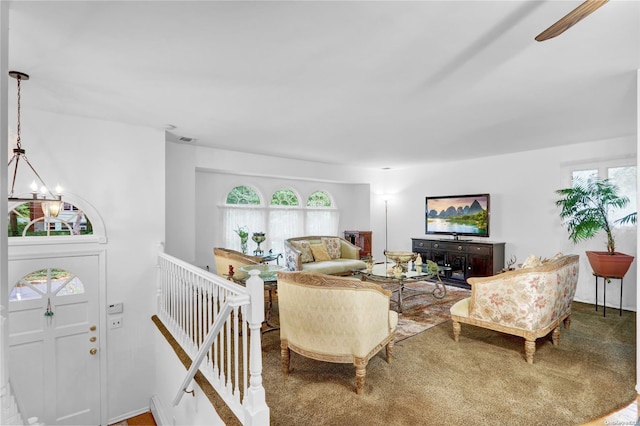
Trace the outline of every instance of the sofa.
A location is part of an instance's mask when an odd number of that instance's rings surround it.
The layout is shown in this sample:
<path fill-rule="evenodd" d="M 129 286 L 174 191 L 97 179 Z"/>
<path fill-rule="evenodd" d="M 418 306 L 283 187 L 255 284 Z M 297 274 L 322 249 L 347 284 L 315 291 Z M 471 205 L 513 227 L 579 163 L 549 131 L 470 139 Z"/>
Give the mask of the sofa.
<path fill-rule="evenodd" d="M 291 271 L 303 271 L 335 275 L 350 275 L 355 271 L 365 269 L 366 265 L 360 258 L 360 248 L 343 238 L 332 236 L 305 236 L 286 239 L 284 244 L 286 267 Z"/>
<path fill-rule="evenodd" d="M 560 335 L 560 323 L 563 322 L 566 330 L 570 328 L 571 308 L 577 285 L 579 268 L 579 256 L 558 254 L 552 259 L 544 261 L 534 257 L 527 260 L 521 269 L 501 273 L 493 276 L 468 278 L 468 282 L 472 288 L 471 296 L 456 303 L 450 308 L 454 340 L 459 341 L 462 323 L 485 328 L 525 338 L 524 347 L 526 361 L 532 365 L 536 346 L 536 339 L 551 334 L 553 345 L 558 347 Z"/>
<path fill-rule="evenodd" d="M 286 376 L 290 373 L 291 351 L 308 358 L 327 362 L 342 363 L 351 363 L 355 366 L 356 394 L 363 394 L 368 361 L 378 353 L 382 348 L 386 346 L 386 362 L 391 363 L 395 332 L 398 322 L 398 313 L 389 309 L 391 292 L 382 288 L 378 285 L 353 278 L 306 272 L 278 272 L 278 283 L 282 372 Z"/>

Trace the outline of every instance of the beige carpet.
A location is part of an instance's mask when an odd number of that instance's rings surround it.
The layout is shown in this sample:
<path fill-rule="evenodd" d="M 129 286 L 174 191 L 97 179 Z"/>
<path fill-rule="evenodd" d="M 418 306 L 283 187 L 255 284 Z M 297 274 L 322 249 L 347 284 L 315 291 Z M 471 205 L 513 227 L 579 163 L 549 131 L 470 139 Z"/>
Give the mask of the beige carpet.
<path fill-rule="evenodd" d="M 491 331 L 463 325 L 460 343 L 453 342 L 450 320 L 400 342 L 395 346 L 393 364 L 386 364 L 382 352 L 369 362 L 364 395 L 359 396 L 354 393 L 355 374 L 353 365 L 324 363 L 292 354 L 292 372 L 285 379 L 280 369 L 279 337 L 277 331 L 263 335 L 263 379 L 273 425 L 503 425 L 577 425 L 599 417 L 625 405 L 635 398 L 635 313 L 624 311 L 622 317 L 612 315 L 602 318 L 602 311 L 596 313 L 593 305 L 574 303 L 571 330 L 562 330 L 560 347 L 553 347 L 549 339 L 538 339 L 534 365 L 528 365 L 524 359 L 522 339 Z"/>

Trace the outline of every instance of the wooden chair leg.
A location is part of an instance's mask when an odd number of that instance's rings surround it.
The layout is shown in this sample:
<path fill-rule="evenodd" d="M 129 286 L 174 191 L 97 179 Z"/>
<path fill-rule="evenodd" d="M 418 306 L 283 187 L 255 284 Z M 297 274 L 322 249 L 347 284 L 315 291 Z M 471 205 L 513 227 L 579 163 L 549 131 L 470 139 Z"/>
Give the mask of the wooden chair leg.
<path fill-rule="evenodd" d="M 560 326 L 558 325 L 559 326 L 555 328 L 552 333 L 552 337 L 553 345 L 555 346 L 559 346 L 560 334 Z"/>
<path fill-rule="evenodd" d="M 525 340 L 525 354 L 527 363 L 532 364 L 533 364 L 533 359 L 536 348 L 536 345 L 535 340 Z"/>
<path fill-rule="evenodd" d="M 281 357 L 282 371 L 284 375 L 288 375 L 288 374 L 290 370 L 290 350 L 288 347 L 288 342 L 285 340 L 281 340 Z"/>
<path fill-rule="evenodd" d="M 461 326 L 459 322 L 455 321 L 453 321 L 453 332 L 454 340 L 455 342 L 459 342 L 459 339 L 461 331 Z"/>
<path fill-rule="evenodd" d="M 568 315 L 563 321 L 565 329 L 568 330 L 570 329 L 571 321 L 571 315 Z"/>
<path fill-rule="evenodd" d="M 386 359 L 387 363 L 391 363 L 392 360 L 394 343 L 395 338 L 393 338 L 386 346 Z"/>
<path fill-rule="evenodd" d="M 356 358 L 354 362 L 356 373 L 356 393 L 359 395 L 363 394 L 365 381 L 367 360 L 362 358 Z"/>

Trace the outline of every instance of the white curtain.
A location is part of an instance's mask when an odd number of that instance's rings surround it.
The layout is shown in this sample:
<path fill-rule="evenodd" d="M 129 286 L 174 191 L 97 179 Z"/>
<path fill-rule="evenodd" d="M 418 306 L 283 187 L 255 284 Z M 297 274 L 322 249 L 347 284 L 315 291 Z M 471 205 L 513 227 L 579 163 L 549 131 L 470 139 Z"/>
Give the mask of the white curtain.
<path fill-rule="evenodd" d="M 227 205 L 221 206 L 223 220 L 221 224 L 220 234 L 222 238 L 223 247 L 241 251 L 240 238 L 235 231 L 242 226 L 249 234 L 247 254 L 253 254 L 257 244 L 250 239 L 254 232 L 264 232 L 267 238 L 261 245 L 261 249 L 266 252 L 271 250 L 282 253 L 284 249 L 284 240 L 288 238 L 307 235 L 338 235 L 339 211 L 331 209 L 313 208 L 299 208 L 272 206 L 268 208 L 247 206 Z"/>
<path fill-rule="evenodd" d="M 304 232 L 304 210 L 297 208 L 285 208 L 277 206 L 271 206 L 269 210 L 269 231 L 267 238 L 268 248 L 273 249 L 274 252 L 284 252 L 284 240 L 291 237 L 302 236 Z"/>
<path fill-rule="evenodd" d="M 224 210 L 221 233 L 223 237 L 223 247 L 241 251 L 241 243 L 240 238 L 235 231 L 239 228 L 243 227 L 249 234 L 247 254 L 251 254 L 255 248 L 255 244 L 251 239 L 251 235 L 255 232 L 263 232 L 267 233 L 267 211 L 263 208 L 257 208 L 246 206 L 241 207 L 233 206 L 222 206 Z"/>
<path fill-rule="evenodd" d="M 329 209 L 309 208 L 311 209 L 306 210 L 305 231 L 305 235 L 319 235 L 338 236 L 339 210 Z"/>

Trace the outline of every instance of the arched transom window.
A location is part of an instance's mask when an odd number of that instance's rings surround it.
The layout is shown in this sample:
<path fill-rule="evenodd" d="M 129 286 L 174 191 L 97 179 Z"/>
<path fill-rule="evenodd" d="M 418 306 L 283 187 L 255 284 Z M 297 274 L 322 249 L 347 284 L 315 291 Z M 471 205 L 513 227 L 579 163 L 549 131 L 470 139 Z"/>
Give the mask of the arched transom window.
<path fill-rule="evenodd" d="M 93 235 L 93 227 L 91 222 L 85 213 L 75 205 L 65 202 L 62 207 L 58 215 L 55 217 L 48 215 L 42 208 L 42 203 L 27 202 L 14 206 L 9 212 L 8 223 L 8 237 L 50 236 L 67 235 L 65 236 L 86 235 Z"/>

